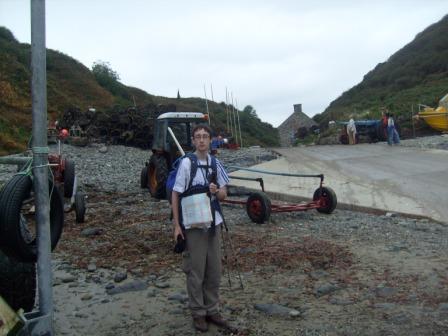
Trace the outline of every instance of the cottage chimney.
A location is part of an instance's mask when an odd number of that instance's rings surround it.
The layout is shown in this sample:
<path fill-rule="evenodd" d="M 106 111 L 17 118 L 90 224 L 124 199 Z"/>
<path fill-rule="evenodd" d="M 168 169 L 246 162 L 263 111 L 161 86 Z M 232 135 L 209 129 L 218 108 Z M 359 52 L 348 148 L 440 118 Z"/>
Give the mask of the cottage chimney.
<path fill-rule="evenodd" d="M 302 113 L 302 104 L 296 104 L 292 105 L 294 106 L 294 112 L 297 113 Z"/>

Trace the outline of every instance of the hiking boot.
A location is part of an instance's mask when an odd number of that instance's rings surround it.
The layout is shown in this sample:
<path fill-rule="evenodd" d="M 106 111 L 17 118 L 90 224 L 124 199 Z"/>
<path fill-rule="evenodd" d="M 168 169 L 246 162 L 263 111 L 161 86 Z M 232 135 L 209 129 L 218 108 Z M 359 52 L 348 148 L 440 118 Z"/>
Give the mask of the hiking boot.
<path fill-rule="evenodd" d="M 237 332 L 237 330 L 236 328 L 231 326 L 219 313 L 217 313 L 215 314 L 206 316 L 206 319 L 207 321 L 225 329 L 232 332 Z"/>
<path fill-rule="evenodd" d="M 195 316 L 197 317 L 193 317 L 193 324 L 195 329 L 199 331 L 204 332 L 208 331 L 208 325 L 204 316 Z"/>

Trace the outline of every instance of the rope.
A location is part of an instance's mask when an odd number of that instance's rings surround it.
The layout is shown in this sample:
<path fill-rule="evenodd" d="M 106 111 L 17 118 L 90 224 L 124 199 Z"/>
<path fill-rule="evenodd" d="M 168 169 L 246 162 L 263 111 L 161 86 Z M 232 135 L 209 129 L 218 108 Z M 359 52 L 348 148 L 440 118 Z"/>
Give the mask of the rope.
<path fill-rule="evenodd" d="M 32 180 L 34 177 L 32 171 L 33 169 L 37 168 L 48 167 L 49 172 L 51 176 L 52 186 L 51 191 L 50 189 L 49 199 L 51 200 L 52 195 L 55 185 L 53 172 L 49 163 L 43 165 L 33 166 L 32 167 L 33 159 L 34 158 L 30 158 L 30 159 L 24 166 L 21 171 L 16 173 L 15 175 L 22 175 L 29 176 Z M 33 151 L 34 153 L 45 154 L 45 150 L 47 151 L 46 153 L 48 153 L 48 147 L 33 147 Z M 38 152 L 41 151 L 41 153 Z"/>
<path fill-rule="evenodd" d="M 29 158 L 31 159 L 23 166 L 21 171 L 16 173 L 15 175 L 26 175 L 31 177 L 32 179 L 32 166 L 33 158 Z"/>

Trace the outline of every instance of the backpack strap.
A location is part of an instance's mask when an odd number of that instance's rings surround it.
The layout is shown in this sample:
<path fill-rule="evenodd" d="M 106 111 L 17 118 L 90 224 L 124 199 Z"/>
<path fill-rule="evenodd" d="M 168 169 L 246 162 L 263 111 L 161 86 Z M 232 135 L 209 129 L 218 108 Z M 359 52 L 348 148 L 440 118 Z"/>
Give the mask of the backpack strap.
<path fill-rule="evenodd" d="M 209 181 L 206 181 L 207 185 L 192 186 L 193 179 L 196 175 L 198 167 L 209 169 L 210 167 L 213 175 L 217 177 L 217 161 L 215 156 L 210 155 L 211 160 L 210 165 L 199 165 L 197 157 L 194 153 L 188 153 L 183 157 L 190 159 L 191 164 L 190 173 L 190 180 L 187 188 L 184 193 L 180 194 L 179 200 L 184 197 L 192 194 L 208 192 L 208 185 Z M 215 196 L 213 202 L 211 199 L 212 218 L 213 218 L 211 226 L 211 234 L 214 235 L 215 233 L 215 211 L 218 211 L 223 217 L 221 207 L 217 198 Z M 179 203 L 179 209 L 181 226 L 184 231 L 185 229 L 182 222 L 181 215 L 181 205 L 180 200 Z M 211 198 L 209 194 L 210 200 Z M 208 156 L 207 161 L 208 163 Z"/>
<path fill-rule="evenodd" d="M 215 175 L 217 180 L 217 164 L 216 157 L 213 155 L 211 155 L 211 164 L 212 174 L 214 174 L 214 177 Z M 219 186 L 217 182 L 216 180 L 216 182 L 219 189 Z"/>
<path fill-rule="evenodd" d="M 212 217 L 213 219 L 211 227 L 211 235 L 215 235 L 216 217 L 216 210 L 223 218 L 223 216 L 219 202 L 219 201 L 215 195 L 214 197 L 210 197 L 211 203 Z M 216 180 L 216 181 L 214 181 L 217 185 L 218 189 L 219 188 L 219 184 L 217 181 L 217 167 L 216 157 L 213 155 L 211 155 L 211 162 L 212 176 L 214 176 Z"/>
<path fill-rule="evenodd" d="M 196 175 L 197 170 L 198 166 L 198 161 L 197 156 L 193 153 L 188 153 L 184 156 L 189 159 L 190 159 L 191 164 L 190 171 L 190 177 L 188 186 L 186 190 L 187 192 L 192 186 L 193 180 Z"/>

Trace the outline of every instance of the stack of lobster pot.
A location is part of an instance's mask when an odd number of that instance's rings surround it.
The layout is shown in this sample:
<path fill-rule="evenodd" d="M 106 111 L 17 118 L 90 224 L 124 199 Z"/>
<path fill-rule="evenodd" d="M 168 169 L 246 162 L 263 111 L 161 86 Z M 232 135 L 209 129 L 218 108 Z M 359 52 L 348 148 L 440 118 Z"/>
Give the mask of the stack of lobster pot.
<path fill-rule="evenodd" d="M 61 127 L 69 129 L 75 127 L 81 130 L 89 142 L 98 141 L 109 143 L 115 145 L 121 145 L 132 146 L 147 149 L 151 147 L 153 136 L 153 121 L 159 115 L 168 111 L 172 112 L 176 112 L 176 105 L 172 104 L 162 105 L 148 104 L 144 106 L 130 107 L 125 109 L 118 107 L 105 111 L 90 110 L 82 112 L 78 109 L 72 108 L 65 111 L 59 124 Z"/>

